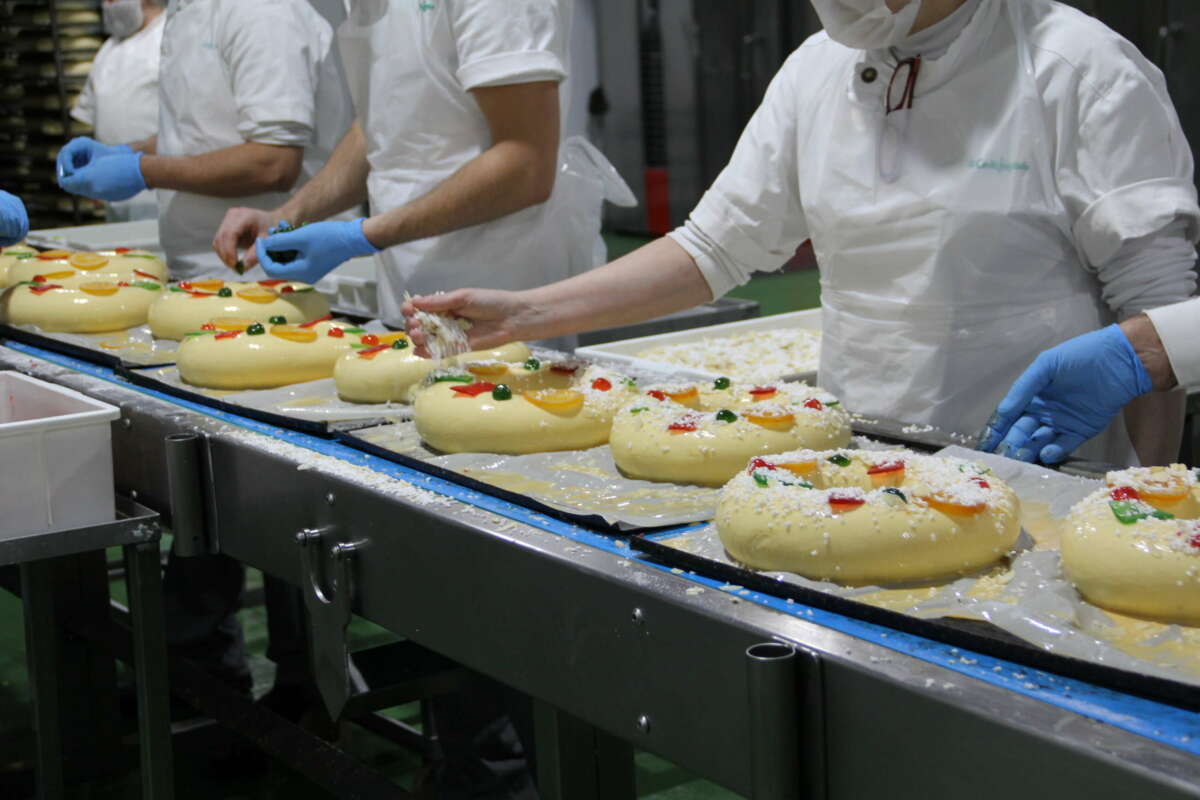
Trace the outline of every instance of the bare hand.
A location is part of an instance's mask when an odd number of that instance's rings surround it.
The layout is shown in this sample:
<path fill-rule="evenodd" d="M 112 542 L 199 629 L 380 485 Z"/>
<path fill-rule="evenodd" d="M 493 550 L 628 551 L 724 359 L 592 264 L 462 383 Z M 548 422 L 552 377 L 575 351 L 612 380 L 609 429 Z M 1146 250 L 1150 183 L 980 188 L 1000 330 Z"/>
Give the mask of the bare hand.
<path fill-rule="evenodd" d="M 276 212 L 264 211 L 252 208 L 236 207 L 227 212 L 213 240 L 213 248 L 223 263 L 232 269 L 236 269 L 240 259 L 245 269 L 255 266 L 258 262 L 255 244 L 257 239 L 267 235 L 269 229 L 278 223 L 280 218 Z"/>
<path fill-rule="evenodd" d="M 417 297 L 405 302 L 401 309 L 407 321 L 407 329 L 417 355 L 428 358 L 427 338 L 414 318 L 415 311 L 443 313 L 470 320 L 473 324 L 467 335 L 472 350 L 490 349 L 529 336 L 536 313 L 519 292 L 481 289 L 460 289 L 448 293 Z"/>

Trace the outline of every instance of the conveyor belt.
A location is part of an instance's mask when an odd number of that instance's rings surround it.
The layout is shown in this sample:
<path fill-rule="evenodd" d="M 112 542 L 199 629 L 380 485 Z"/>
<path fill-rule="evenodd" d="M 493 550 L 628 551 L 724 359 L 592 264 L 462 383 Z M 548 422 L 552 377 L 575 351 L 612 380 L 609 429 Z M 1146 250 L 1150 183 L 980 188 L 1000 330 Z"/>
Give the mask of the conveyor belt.
<path fill-rule="evenodd" d="M 725 581 L 698 575 L 685 575 L 698 590 L 727 592 L 739 600 L 823 626 L 956 673 L 1099 721 L 1193 755 L 1200 756 L 1200 714 L 1013 663 L 879 625 L 748 588 L 731 588 Z M 18 343 L 8 343 L 12 349 L 175 404 L 235 426 L 384 474 L 494 514 L 627 559 L 641 559 L 622 539 L 601 534 L 463 487 L 436 477 L 351 449 L 342 443 L 285 430 L 139 388 L 132 389 L 110 370 Z M 663 572 L 682 573 L 677 567 L 645 561 L 648 565 Z"/>

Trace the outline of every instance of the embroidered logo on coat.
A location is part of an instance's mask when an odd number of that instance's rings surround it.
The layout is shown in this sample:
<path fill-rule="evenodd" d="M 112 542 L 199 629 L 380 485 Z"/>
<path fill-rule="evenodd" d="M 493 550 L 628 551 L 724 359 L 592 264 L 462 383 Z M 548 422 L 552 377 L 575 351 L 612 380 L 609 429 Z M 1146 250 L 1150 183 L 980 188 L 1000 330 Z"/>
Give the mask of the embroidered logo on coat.
<path fill-rule="evenodd" d="M 421 11 L 428 11 L 436 9 L 436 0 L 419 0 L 418 6 Z"/>
<path fill-rule="evenodd" d="M 968 162 L 968 167 L 975 169 L 996 171 L 999 172 L 1026 172 L 1031 170 L 1031 166 L 1026 162 L 1019 161 L 1017 162 L 993 159 L 973 159 Z"/>

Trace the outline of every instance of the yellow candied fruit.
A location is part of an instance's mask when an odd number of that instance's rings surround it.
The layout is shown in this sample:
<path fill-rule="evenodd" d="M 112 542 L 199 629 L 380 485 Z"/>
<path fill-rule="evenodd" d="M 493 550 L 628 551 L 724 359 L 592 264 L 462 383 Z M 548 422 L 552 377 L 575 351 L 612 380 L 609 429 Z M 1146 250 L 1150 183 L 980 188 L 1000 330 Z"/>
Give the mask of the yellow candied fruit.
<path fill-rule="evenodd" d="M 582 408 L 585 398 L 581 392 L 567 389 L 545 389 L 536 391 L 523 393 L 522 396 L 531 403 L 549 412 L 562 414 L 574 412 Z"/>
<path fill-rule="evenodd" d="M 987 507 L 987 503 L 982 503 L 971 505 L 967 505 L 931 495 L 921 498 L 933 509 L 952 516 L 970 516 L 983 512 Z"/>
<path fill-rule="evenodd" d="M 398 331 L 393 332 L 376 334 L 380 344 L 391 345 L 400 340 L 404 340 L 408 338 L 404 332 Z"/>
<path fill-rule="evenodd" d="M 80 290 L 88 294 L 95 296 L 110 296 L 116 294 L 120 287 L 117 283 L 105 281 L 98 281 L 84 283 L 79 286 Z"/>
<path fill-rule="evenodd" d="M 498 377 L 506 375 L 510 367 L 506 364 L 468 364 L 466 368 L 474 376 L 482 379 Z"/>
<path fill-rule="evenodd" d="M 767 412 L 750 413 L 744 414 L 745 419 L 754 424 L 772 430 L 786 430 L 794 424 L 795 418 L 793 414 L 786 412 Z"/>
<path fill-rule="evenodd" d="M 262 304 L 266 304 L 272 302 L 278 298 L 278 294 L 269 288 L 258 286 L 253 286 L 237 291 L 237 296 L 247 301 Z"/>
<path fill-rule="evenodd" d="M 679 392 L 665 392 L 666 396 L 673 401 L 691 408 L 699 409 L 700 395 L 697 386 L 692 386 Z"/>
<path fill-rule="evenodd" d="M 77 274 L 74 270 L 68 270 L 64 271 L 58 271 L 47 273 L 42 273 L 41 276 L 47 280 L 55 280 L 73 277 Z"/>
<path fill-rule="evenodd" d="M 109 263 L 108 259 L 94 252 L 79 252 L 71 255 L 68 260 L 71 265 L 79 270 L 89 271 L 101 268 Z"/>
<path fill-rule="evenodd" d="M 51 250 L 38 253 L 36 257 L 40 260 L 60 260 L 69 258 L 72 255 L 70 251 L 60 250 Z"/>
<path fill-rule="evenodd" d="M 817 463 L 814 459 L 813 461 L 799 462 L 779 463 L 775 464 L 776 468 L 784 469 L 798 476 L 803 477 L 811 474 L 817 469 Z"/>
<path fill-rule="evenodd" d="M 223 280 L 217 279 L 201 279 L 181 282 L 180 286 L 186 290 L 216 292 L 223 288 L 225 284 Z"/>
<path fill-rule="evenodd" d="M 310 343 L 316 341 L 318 337 L 318 333 L 314 330 L 310 328 L 303 328 L 295 324 L 281 324 L 270 327 L 270 333 L 275 336 L 282 339 L 294 342 L 303 343 Z"/>
<path fill-rule="evenodd" d="M 224 317 L 211 319 L 210 324 L 217 330 L 223 331 L 244 330 L 253 324 L 255 324 L 255 320 L 242 318 Z"/>

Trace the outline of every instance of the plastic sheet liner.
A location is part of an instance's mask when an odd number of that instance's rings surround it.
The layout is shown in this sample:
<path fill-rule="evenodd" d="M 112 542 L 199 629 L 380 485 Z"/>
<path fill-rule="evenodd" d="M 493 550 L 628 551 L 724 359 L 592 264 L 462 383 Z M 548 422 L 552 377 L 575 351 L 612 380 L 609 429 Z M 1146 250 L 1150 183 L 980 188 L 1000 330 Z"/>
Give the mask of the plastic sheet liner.
<path fill-rule="evenodd" d="M 149 366 L 173 363 L 179 342 L 172 340 L 154 339 L 147 324 L 123 331 L 89 334 L 45 332 L 35 325 L 26 324 L 12 327 L 46 338 L 59 341 L 104 355 L 107 359 L 116 359 L 128 365 Z"/>
<path fill-rule="evenodd" d="M 970 459 L 989 467 L 1018 493 L 1022 502 L 1023 535 L 1012 560 L 977 575 L 932 585 L 846 587 L 835 583 L 811 580 L 787 572 L 766 572 L 772 578 L 926 619 L 949 617 L 986 621 L 1007 632 L 1047 651 L 1115 668 L 1200 686 L 1200 629 L 1133 619 L 1097 608 L 1083 600 L 1062 573 L 1057 544 L 1057 524 L 1079 500 L 1099 488 L 1101 483 L 958 447 L 948 447 L 937 455 Z M 737 565 L 726 554 L 714 525 L 709 525 L 659 542 L 711 560 Z"/>

